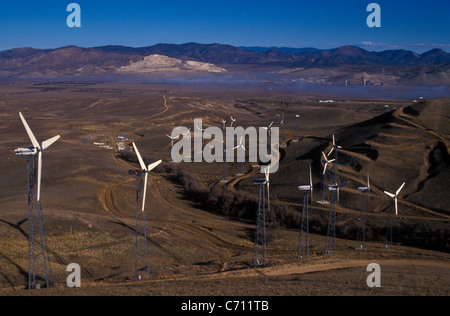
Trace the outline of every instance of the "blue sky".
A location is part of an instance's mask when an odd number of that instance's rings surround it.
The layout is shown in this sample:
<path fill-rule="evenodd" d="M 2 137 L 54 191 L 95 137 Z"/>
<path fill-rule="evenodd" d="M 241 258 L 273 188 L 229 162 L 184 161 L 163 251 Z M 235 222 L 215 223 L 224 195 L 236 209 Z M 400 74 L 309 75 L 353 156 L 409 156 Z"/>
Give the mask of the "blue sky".
<path fill-rule="evenodd" d="M 18 47 L 53 48 L 70 45 L 89 47 L 108 45 L 121 45 L 139 47 L 163 43 L 179 44 L 188 42 L 229 44 L 237 46 L 275 46 L 333 48 L 344 45 L 356 45 L 368 50 L 407 49 L 420 53 L 437 47 L 450 52 L 450 1 L 386 0 L 326 0 L 304 1 L 229 0 L 223 1 L 212 0 L 120 1 L 75 0 L 23 1 L 0 0 L 0 50 Z M 70 2 L 77 2 L 81 7 L 82 27 L 78 29 L 66 27 L 67 16 L 66 7 Z M 373 1 L 381 5 L 382 28 L 369 28 L 366 24 L 368 13 L 365 8 Z"/>

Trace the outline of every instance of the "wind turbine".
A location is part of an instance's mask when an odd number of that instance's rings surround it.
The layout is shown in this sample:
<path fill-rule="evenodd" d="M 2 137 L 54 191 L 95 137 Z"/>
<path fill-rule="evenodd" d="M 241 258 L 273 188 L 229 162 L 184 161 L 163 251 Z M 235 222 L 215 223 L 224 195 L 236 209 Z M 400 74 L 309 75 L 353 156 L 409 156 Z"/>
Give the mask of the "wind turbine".
<path fill-rule="evenodd" d="M 328 159 L 324 152 L 322 152 L 322 154 L 324 158 L 325 159 L 321 161 L 324 163 L 324 167 L 323 174 L 325 175 L 327 171 L 328 164 L 335 162 L 335 159 L 329 160 Z"/>
<path fill-rule="evenodd" d="M 370 176 L 368 173 L 367 180 L 367 185 L 362 187 L 358 187 L 358 190 L 363 193 L 362 194 L 361 209 L 358 228 L 356 242 L 357 243 L 355 249 L 360 250 L 365 250 L 365 242 L 366 238 L 365 227 L 367 208 L 369 197 L 371 192 L 370 183 Z"/>
<path fill-rule="evenodd" d="M 16 155 L 24 157 L 27 161 L 28 167 L 27 166 L 28 190 L 28 210 L 29 232 L 29 264 L 28 289 L 37 289 L 41 288 L 41 284 L 37 283 L 37 279 L 42 279 L 45 283 L 46 288 L 52 287 L 52 275 L 51 268 L 46 241 L 41 201 L 41 188 L 43 156 L 43 151 L 47 149 L 58 140 L 61 139 L 59 135 L 45 141 L 40 145 L 26 121 L 22 113 L 19 113 L 20 118 L 32 143 L 32 147 L 23 148 L 19 148 L 14 151 Z"/>
<path fill-rule="evenodd" d="M 149 258 L 148 251 L 147 238 L 145 214 L 146 195 L 148 183 L 148 173 L 162 163 L 162 159 L 147 166 L 144 161 L 135 143 L 133 141 L 133 147 L 139 162 L 141 170 L 130 170 L 129 173 L 136 176 L 137 182 L 136 207 L 136 232 L 135 253 L 134 279 L 140 279 L 140 274 L 138 277 L 138 267 L 139 261 L 145 261 L 148 278 L 150 275 Z M 142 221 L 142 229 L 138 226 Z M 144 181 L 142 184 L 142 179 L 144 176 Z"/>
<path fill-rule="evenodd" d="M 233 118 L 234 117 L 230 115 L 231 119 L 231 125 L 229 126 L 233 127 L 236 122 L 236 120 L 237 119 Z"/>
<path fill-rule="evenodd" d="M 327 155 L 328 156 L 330 156 L 333 151 L 337 150 L 342 149 L 342 147 L 337 145 L 336 146 L 336 142 L 335 135 L 333 135 L 333 145 L 330 151 Z"/>
<path fill-rule="evenodd" d="M 299 134 L 299 120 L 300 116 L 298 113 L 296 116 L 296 122 L 295 135 L 294 142 L 299 142 L 300 139 Z"/>
<path fill-rule="evenodd" d="M 282 120 L 281 118 L 280 127 L 281 125 L 282 129 L 283 141 L 281 145 L 281 147 L 287 147 L 286 139 L 285 126 L 286 122 L 285 118 L 285 114 L 283 110 Z"/>
<path fill-rule="evenodd" d="M 395 212 L 398 217 L 398 196 L 401 191 L 405 185 L 407 183 L 403 183 L 401 187 L 397 190 L 395 194 L 389 193 L 391 192 L 384 191 L 385 194 L 394 199 L 395 203 Z"/>
<path fill-rule="evenodd" d="M 330 205 L 329 221 L 328 226 L 326 243 L 325 252 L 325 256 L 330 255 L 330 247 L 334 256 L 336 249 L 336 213 L 339 207 L 339 190 L 348 184 L 348 181 L 339 185 L 335 184 L 327 187 L 331 194 Z M 330 244 L 330 238 L 332 238 L 331 245 Z"/>
<path fill-rule="evenodd" d="M 38 159 L 37 182 L 37 201 L 40 201 L 41 188 L 42 168 L 42 157 L 43 151 L 48 148 L 58 140 L 61 139 L 59 135 L 52 138 L 43 142 L 42 143 L 42 147 L 38 142 L 26 121 L 21 112 L 19 115 L 25 128 L 30 139 L 32 143 L 33 147 L 16 149 L 16 154 L 24 156 L 29 155 L 38 155 Z"/>
<path fill-rule="evenodd" d="M 224 132 L 226 128 L 226 126 L 227 120 L 223 119 L 222 118 L 223 130 Z"/>
<path fill-rule="evenodd" d="M 262 127 L 262 129 L 267 130 L 268 130 L 269 136 L 271 135 L 271 129 L 274 123 L 274 121 L 272 121 L 268 127 Z"/>
<path fill-rule="evenodd" d="M 167 136 L 171 141 L 171 145 L 173 148 L 174 144 L 174 140 L 178 140 L 179 138 L 179 134 L 178 136 L 173 138 L 172 136 L 168 135 Z"/>
<path fill-rule="evenodd" d="M 324 163 L 323 176 L 323 196 L 322 201 L 319 202 L 322 204 L 327 204 L 329 203 L 325 201 L 325 195 L 327 183 L 327 175 L 328 171 L 327 169 L 329 164 L 334 162 L 336 160 L 328 160 L 328 159 L 324 152 L 322 152 L 323 159 L 322 162 Z M 333 178 L 333 183 L 337 183 L 334 180 Z"/>
<path fill-rule="evenodd" d="M 274 125 L 274 121 L 272 121 L 268 127 L 262 127 L 263 130 L 267 130 L 268 134 L 267 141 L 267 150 L 270 151 L 271 149 L 271 140 L 272 126 Z"/>
<path fill-rule="evenodd" d="M 238 157 L 238 161 L 237 166 L 236 175 L 239 176 L 243 175 L 244 170 L 244 161 L 239 161 L 239 155 L 237 155 Z M 244 136 L 241 136 L 241 138 L 238 146 L 237 146 L 232 150 L 240 149 L 246 152 L 246 150 L 244 142 Z"/>
<path fill-rule="evenodd" d="M 270 212 L 270 166 L 267 166 L 265 170 L 265 175 L 267 190 L 267 202 L 268 200 L 267 207 L 268 211 Z"/>
<path fill-rule="evenodd" d="M 302 216 L 300 228 L 299 242 L 297 252 L 299 258 L 303 258 L 302 251 L 303 251 L 302 247 L 305 246 L 306 250 L 306 256 L 309 257 L 309 206 L 308 195 L 311 194 L 311 202 L 312 204 L 313 194 L 312 171 L 311 164 L 309 169 L 310 175 L 310 181 L 309 185 L 302 185 L 297 188 L 304 193 L 303 202 Z M 303 245 L 303 240 L 305 240 L 305 245 Z M 304 235 L 306 235 L 304 239 Z"/>
<path fill-rule="evenodd" d="M 266 187 L 267 187 L 268 194 L 267 202 L 268 200 L 268 205 L 267 209 L 269 210 L 270 206 L 269 187 L 269 177 L 270 171 L 268 165 L 264 171 L 265 175 L 265 179 L 258 179 L 253 181 L 254 184 L 258 186 L 259 190 L 258 207 L 256 223 L 255 241 L 254 248 L 253 262 L 252 265 L 258 267 L 264 266 L 267 262 L 266 235 L 266 195 L 265 197 Z"/>
<path fill-rule="evenodd" d="M 386 239 L 385 246 L 387 250 L 389 248 L 392 249 L 393 239 L 393 219 L 392 208 L 389 213 L 389 217 L 388 224 L 386 232 Z M 395 213 L 397 217 L 398 215 L 398 196 L 405 185 L 407 183 L 403 183 L 399 189 L 397 190 L 395 194 L 385 191 L 383 192 L 394 200 L 395 208 Z"/>
<path fill-rule="evenodd" d="M 333 135 L 332 140 L 333 144 L 331 149 L 327 156 L 329 157 L 334 150 L 335 154 L 335 158 L 334 173 L 334 177 L 336 181 L 339 181 L 339 178 L 337 173 L 338 169 L 338 153 L 341 148 L 342 150 L 342 147 L 337 145 L 335 135 Z"/>

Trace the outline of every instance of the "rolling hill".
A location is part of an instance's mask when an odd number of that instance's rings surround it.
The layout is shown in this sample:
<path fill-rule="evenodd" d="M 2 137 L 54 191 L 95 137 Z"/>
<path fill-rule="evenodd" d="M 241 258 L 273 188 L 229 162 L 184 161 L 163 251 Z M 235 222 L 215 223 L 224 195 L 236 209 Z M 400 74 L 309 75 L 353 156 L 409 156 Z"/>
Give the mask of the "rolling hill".
<path fill-rule="evenodd" d="M 341 74 L 332 78 L 328 76 L 321 76 L 320 80 L 331 81 L 350 79 L 355 74 L 368 73 L 396 79 L 383 81 L 395 83 L 405 83 L 439 85 L 447 85 L 450 79 L 448 67 L 450 63 L 450 54 L 440 49 L 434 49 L 423 54 L 417 54 L 409 51 L 395 50 L 380 52 L 370 52 L 355 46 L 345 46 L 330 50 L 268 48 L 242 48 L 220 44 L 209 44 L 187 43 L 182 45 L 170 44 L 158 44 L 153 46 L 137 48 L 122 46 L 108 46 L 89 48 L 70 46 L 54 49 L 18 48 L 0 52 L 0 78 L 11 78 L 50 77 L 70 75 L 112 74 L 125 67 L 140 62 L 152 55 L 159 55 L 177 59 L 183 62 L 198 62 L 213 65 L 218 69 L 223 68 L 235 73 L 281 74 L 294 73 L 298 76 L 292 79 L 300 79 L 304 76 L 294 70 L 301 69 L 326 69 Z M 187 70 L 181 66 L 180 71 Z"/>

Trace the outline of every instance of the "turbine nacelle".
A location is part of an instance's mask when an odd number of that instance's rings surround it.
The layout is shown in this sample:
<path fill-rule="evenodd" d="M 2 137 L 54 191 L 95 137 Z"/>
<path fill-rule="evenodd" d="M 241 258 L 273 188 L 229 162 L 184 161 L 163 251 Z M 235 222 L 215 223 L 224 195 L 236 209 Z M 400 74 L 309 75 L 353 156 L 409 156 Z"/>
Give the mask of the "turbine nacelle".
<path fill-rule="evenodd" d="M 358 187 L 358 190 L 364 193 L 365 192 L 369 192 L 369 194 L 371 190 L 370 185 L 370 175 L 368 175 L 367 184 L 367 186 L 362 187 Z"/>
<path fill-rule="evenodd" d="M 36 148 L 32 147 L 27 147 L 25 148 L 19 148 L 15 149 L 15 154 L 21 156 L 32 156 L 37 154 L 38 152 L 38 150 Z"/>

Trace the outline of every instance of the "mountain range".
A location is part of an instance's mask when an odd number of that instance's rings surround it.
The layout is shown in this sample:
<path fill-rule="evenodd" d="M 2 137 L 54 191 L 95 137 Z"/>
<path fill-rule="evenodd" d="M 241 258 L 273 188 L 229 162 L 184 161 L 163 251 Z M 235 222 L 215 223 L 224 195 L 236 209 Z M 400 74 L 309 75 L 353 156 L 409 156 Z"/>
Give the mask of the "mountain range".
<path fill-rule="evenodd" d="M 303 76 L 302 71 L 313 69 L 318 73 L 326 69 L 333 69 L 336 76 L 343 80 L 354 80 L 354 75 L 349 76 L 349 72 L 358 76 L 366 74 L 369 79 L 372 74 L 388 74 L 401 80 L 405 78 L 409 80 L 428 80 L 434 84 L 448 84 L 450 79 L 449 67 L 450 63 L 450 54 L 440 49 L 436 49 L 420 54 L 404 50 L 392 50 L 380 52 L 370 52 L 356 46 L 345 46 L 329 50 L 320 50 L 312 48 L 297 49 L 285 48 L 235 47 L 230 45 L 188 43 L 180 45 L 172 44 L 158 44 L 153 46 L 136 48 L 123 46 L 106 46 L 90 48 L 71 46 L 53 49 L 18 48 L 0 52 L 0 77 L 12 78 L 35 77 L 78 74 L 85 75 L 107 73 L 112 73 L 136 63 L 142 63 L 146 57 L 154 55 L 164 56 L 180 60 L 181 63 L 192 62 L 203 63 L 227 70 L 232 73 L 246 73 L 250 72 L 287 74 Z M 208 67 L 200 64 L 198 71 L 207 71 Z M 185 67 L 179 71 L 187 71 Z M 333 81 L 328 77 L 323 79 Z"/>

